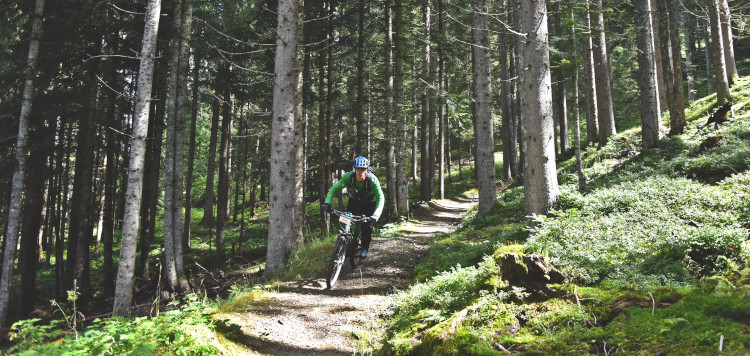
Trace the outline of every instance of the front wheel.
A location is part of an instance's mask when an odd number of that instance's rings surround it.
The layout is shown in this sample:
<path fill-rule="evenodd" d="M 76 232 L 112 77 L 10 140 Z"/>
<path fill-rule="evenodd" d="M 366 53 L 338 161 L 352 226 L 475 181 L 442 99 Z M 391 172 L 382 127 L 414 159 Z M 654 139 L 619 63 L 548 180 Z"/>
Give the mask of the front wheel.
<path fill-rule="evenodd" d="M 327 272 L 326 277 L 327 288 L 330 289 L 334 286 L 337 280 L 346 257 L 346 243 L 344 238 L 339 237 L 336 242 L 334 248 Z"/>

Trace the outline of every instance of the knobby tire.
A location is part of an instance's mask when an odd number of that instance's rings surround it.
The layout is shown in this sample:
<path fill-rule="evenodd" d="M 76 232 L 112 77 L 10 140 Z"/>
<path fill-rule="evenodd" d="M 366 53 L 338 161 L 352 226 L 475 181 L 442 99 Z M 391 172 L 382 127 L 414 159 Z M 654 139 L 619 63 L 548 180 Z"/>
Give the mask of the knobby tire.
<path fill-rule="evenodd" d="M 335 244 L 331 260 L 328 269 L 326 277 L 327 288 L 330 289 L 335 285 L 345 260 L 346 256 L 345 242 L 343 238 L 338 238 Z"/>

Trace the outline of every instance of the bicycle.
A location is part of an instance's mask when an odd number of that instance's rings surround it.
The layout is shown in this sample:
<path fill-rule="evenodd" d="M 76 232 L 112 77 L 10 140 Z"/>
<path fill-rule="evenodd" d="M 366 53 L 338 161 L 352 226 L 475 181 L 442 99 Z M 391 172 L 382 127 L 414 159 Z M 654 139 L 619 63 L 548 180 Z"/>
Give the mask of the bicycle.
<path fill-rule="evenodd" d="M 327 271 L 326 278 L 327 287 L 330 289 L 335 285 L 341 270 L 347 257 L 353 269 L 361 260 L 358 252 L 360 233 L 360 224 L 370 218 L 362 215 L 354 215 L 348 212 L 339 211 L 332 208 L 329 214 L 339 216 L 340 229 L 338 235 Z M 350 229 L 354 223 L 354 230 Z"/>

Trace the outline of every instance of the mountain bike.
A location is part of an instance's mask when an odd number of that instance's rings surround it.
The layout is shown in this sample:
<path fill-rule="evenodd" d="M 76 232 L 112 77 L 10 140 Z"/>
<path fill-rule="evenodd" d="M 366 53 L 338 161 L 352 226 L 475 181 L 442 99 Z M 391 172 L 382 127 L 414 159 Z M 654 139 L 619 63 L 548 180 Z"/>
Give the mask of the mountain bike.
<path fill-rule="evenodd" d="M 361 223 L 367 221 L 368 217 L 360 215 L 354 215 L 348 212 L 342 212 L 335 209 L 331 209 L 331 215 L 339 216 L 340 227 L 326 275 L 326 281 L 328 289 L 331 289 L 335 284 L 346 259 L 348 259 L 353 269 L 361 260 L 358 251 L 360 235 L 360 227 Z"/>

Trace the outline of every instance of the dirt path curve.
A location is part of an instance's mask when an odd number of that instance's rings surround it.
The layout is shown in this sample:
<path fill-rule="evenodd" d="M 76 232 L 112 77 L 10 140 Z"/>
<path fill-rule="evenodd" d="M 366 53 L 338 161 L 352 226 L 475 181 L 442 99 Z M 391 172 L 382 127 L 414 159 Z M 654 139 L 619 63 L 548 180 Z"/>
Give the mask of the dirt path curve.
<path fill-rule="evenodd" d="M 376 318 L 385 312 L 394 291 L 404 289 L 408 284 L 415 266 L 428 247 L 429 240 L 437 234 L 454 230 L 465 212 L 475 203 L 474 199 L 453 199 L 434 201 L 420 206 L 413 214 L 415 219 L 419 221 L 408 235 L 401 237 L 383 238 L 375 236 L 370 247 L 370 255 L 355 271 L 347 264 L 334 288 L 328 291 L 321 271 L 321 278 L 285 283 L 274 296 L 278 301 L 268 306 L 259 306 L 248 312 L 227 315 L 231 322 L 241 325 L 246 342 L 258 355 L 351 355 L 362 350 L 366 344 L 355 335 L 369 321 Z"/>

